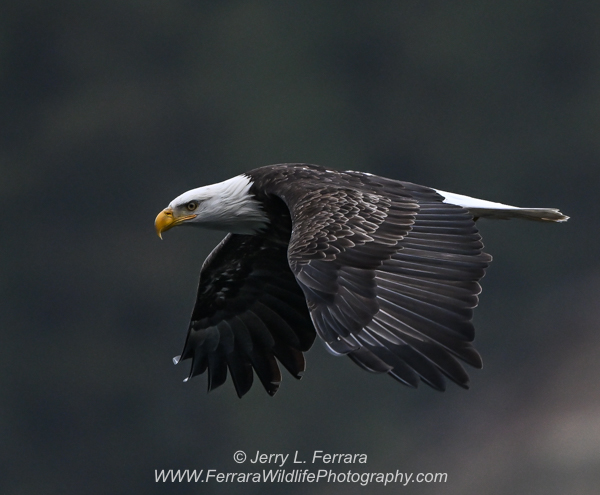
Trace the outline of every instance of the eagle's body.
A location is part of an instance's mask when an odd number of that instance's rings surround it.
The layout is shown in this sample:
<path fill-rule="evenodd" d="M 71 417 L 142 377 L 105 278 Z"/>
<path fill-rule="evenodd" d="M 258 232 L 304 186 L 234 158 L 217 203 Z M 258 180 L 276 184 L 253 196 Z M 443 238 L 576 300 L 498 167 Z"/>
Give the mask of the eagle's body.
<path fill-rule="evenodd" d="M 471 319 L 481 290 L 479 282 L 492 258 L 481 250 L 484 248 L 474 222 L 479 217 L 528 219 L 559 222 L 568 219 L 557 210 L 521 208 L 479 200 L 426 187 L 358 172 L 341 172 L 304 164 L 282 164 L 259 168 L 225 182 L 192 190 L 177 197 L 155 220 L 158 234 L 176 225 L 196 225 L 230 232 L 203 263 L 196 302 L 181 359 L 193 358 L 190 377 L 208 371 L 209 391 L 223 384 L 229 371 L 240 398 L 252 387 L 253 369 L 269 394 L 275 394 L 282 379 L 277 360 L 299 379 L 305 368 L 303 352 L 309 350 L 317 333 L 334 354 L 346 354 L 361 367 L 372 372 L 387 373 L 407 385 L 416 387 L 420 379 L 439 391 L 445 388 L 444 375 L 466 389 L 470 381 L 459 360 L 481 368 L 481 358 L 472 345 L 474 331 Z"/>

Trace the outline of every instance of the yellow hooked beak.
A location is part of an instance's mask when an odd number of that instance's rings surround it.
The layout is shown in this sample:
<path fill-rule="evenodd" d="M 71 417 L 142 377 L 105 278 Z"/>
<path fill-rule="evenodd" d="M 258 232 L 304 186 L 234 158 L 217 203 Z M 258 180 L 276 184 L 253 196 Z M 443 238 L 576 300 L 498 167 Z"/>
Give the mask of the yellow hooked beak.
<path fill-rule="evenodd" d="M 170 208 L 166 208 L 158 214 L 155 220 L 155 225 L 156 231 L 158 236 L 162 239 L 162 232 L 166 231 L 178 225 L 187 220 L 193 219 L 197 216 L 196 214 L 186 215 L 187 216 L 174 217 L 173 210 Z"/>

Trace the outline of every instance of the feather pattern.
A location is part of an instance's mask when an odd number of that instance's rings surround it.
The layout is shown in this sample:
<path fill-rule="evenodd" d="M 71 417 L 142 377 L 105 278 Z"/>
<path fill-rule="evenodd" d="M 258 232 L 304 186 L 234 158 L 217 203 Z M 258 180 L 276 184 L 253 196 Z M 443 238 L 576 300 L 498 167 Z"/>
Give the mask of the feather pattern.
<path fill-rule="evenodd" d="M 464 207 L 446 203 L 433 189 L 357 173 L 315 172 L 311 166 L 300 171 L 305 190 L 300 194 L 292 181 L 276 180 L 276 186 L 262 185 L 271 194 L 278 194 L 289 208 L 294 226 L 288 251 L 290 266 L 304 292 L 316 331 L 334 353 L 347 355 L 367 371 L 387 373 L 410 386 L 416 386 L 415 376 L 440 391 L 445 388 L 444 376 L 464 387 L 468 387 L 468 376 L 456 358 L 476 367 L 481 367 L 481 360 L 471 343 L 475 334 L 471 320 L 480 290 L 479 282 L 491 260 L 490 256 L 482 252 L 483 246 L 472 216 Z M 337 175 L 335 187 L 319 178 L 323 175 Z"/>
<path fill-rule="evenodd" d="M 308 164 L 280 164 L 253 170 L 235 180 L 250 197 L 235 199 L 252 210 L 246 227 L 243 218 L 234 219 L 238 234 L 228 234 L 209 256 L 201 269 L 198 293 L 181 359 L 192 359 L 189 378 L 207 371 L 209 391 L 225 383 L 228 373 L 240 398 L 249 391 L 255 373 L 268 394 L 276 393 L 282 378 L 278 362 L 299 379 L 305 368 L 304 352 L 310 348 L 317 333 L 332 353 L 346 355 L 367 372 L 385 373 L 409 387 L 417 387 L 421 380 L 438 391 L 446 388 L 446 378 L 467 389 L 470 380 L 460 361 L 480 369 L 482 360 L 473 346 L 474 330 L 472 319 L 481 289 L 479 282 L 492 259 L 484 250 L 474 217 L 489 216 L 498 218 L 519 217 L 540 220 L 564 221 L 567 217 L 552 209 L 521 209 L 483 201 L 408 183 L 353 171 L 339 172 Z M 194 202 L 192 191 L 181 196 Z"/>

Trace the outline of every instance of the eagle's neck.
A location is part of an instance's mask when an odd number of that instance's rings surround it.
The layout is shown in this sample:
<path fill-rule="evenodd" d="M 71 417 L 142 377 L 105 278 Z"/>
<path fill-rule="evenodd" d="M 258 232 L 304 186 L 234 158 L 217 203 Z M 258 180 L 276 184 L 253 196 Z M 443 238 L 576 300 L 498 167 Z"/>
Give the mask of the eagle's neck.
<path fill-rule="evenodd" d="M 269 222 L 268 216 L 264 209 L 264 204 L 256 198 L 252 190 L 253 181 L 247 175 L 241 175 L 209 187 L 214 188 L 212 192 L 218 199 L 217 225 L 211 225 L 216 229 L 238 234 L 256 234 L 268 226 Z"/>

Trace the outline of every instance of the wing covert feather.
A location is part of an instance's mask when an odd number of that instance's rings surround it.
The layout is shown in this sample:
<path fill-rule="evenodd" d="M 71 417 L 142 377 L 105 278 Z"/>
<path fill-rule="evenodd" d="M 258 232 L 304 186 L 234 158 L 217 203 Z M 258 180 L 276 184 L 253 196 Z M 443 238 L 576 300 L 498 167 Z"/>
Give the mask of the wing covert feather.
<path fill-rule="evenodd" d="M 374 372 L 385 372 L 409 386 L 416 386 L 419 379 L 438 390 L 445 390 L 445 376 L 466 389 L 469 382 L 468 375 L 457 359 L 481 368 L 481 358 L 472 345 L 474 334 L 472 318 L 481 290 L 479 282 L 491 260 L 490 256 L 482 252 L 483 245 L 471 214 L 464 208 L 442 202 L 443 198 L 430 188 L 361 174 L 346 174 L 342 187 L 321 186 L 302 196 L 284 198 L 290 209 L 294 227 L 288 253 L 290 265 L 305 296 L 317 332 L 334 354 L 346 354 L 364 369 Z"/>

